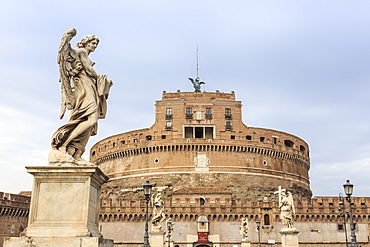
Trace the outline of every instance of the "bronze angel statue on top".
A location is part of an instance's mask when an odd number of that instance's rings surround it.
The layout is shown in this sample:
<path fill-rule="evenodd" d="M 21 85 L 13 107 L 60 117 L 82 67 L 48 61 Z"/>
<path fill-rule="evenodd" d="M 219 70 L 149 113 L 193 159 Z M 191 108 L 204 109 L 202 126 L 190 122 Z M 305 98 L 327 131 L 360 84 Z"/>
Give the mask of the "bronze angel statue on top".
<path fill-rule="evenodd" d="M 195 81 L 193 78 L 188 78 L 191 82 L 192 83 L 195 90 L 194 92 L 201 92 L 201 90 L 200 89 L 202 84 L 205 84 L 205 82 L 201 82 L 199 77 L 196 77 Z"/>
<path fill-rule="evenodd" d="M 67 123 L 62 126 L 53 134 L 51 143 L 52 149 L 49 155 L 49 163 L 52 165 L 71 165 L 71 163 L 77 165 L 93 165 L 81 157 L 85 150 L 89 137 L 97 134 L 97 125 L 98 119 L 105 118 L 107 109 L 106 101 L 108 97 L 112 81 L 108 80 L 106 75 L 97 74 L 93 67 L 94 63 L 88 57 L 90 53 L 94 52 L 100 40 L 94 35 L 86 35 L 81 41 L 77 43 L 77 48 L 72 48 L 70 42 L 73 37 L 76 36 L 76 30 L 72 27 L 63 34 L 58 52 L 57 62 L 59 66 L 62 99 L 60 117 L 62 119 L 67 109 L 71 111 Z"/>

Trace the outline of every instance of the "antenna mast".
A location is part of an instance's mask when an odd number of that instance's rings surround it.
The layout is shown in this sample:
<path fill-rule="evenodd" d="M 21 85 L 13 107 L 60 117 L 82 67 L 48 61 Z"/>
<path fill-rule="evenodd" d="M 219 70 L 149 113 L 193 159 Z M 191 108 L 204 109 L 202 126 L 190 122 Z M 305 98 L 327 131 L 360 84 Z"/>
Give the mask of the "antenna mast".
<path fill-rule="evenodd" d="M 196 57 L 197 61 L 196 68 L 196 77 L 195 79 L 191 78 L 188 78 L 191 82 L 192 83 L 195 90 L 194 92 L 201 92 L 200 87 L 201 89 L 201 84 L 205 84 L 205 82 L 201 82 L 199 76 L 199 59 L 198 46 L 197 44 Z"/>
<path fill-rule="evenodd" d="M 197 50 L 196 51 L 197 57 L 196 72 L 196 78 L 199 78 L 199 58 L 198 47 L 198 43 L 197 45 Z"/>

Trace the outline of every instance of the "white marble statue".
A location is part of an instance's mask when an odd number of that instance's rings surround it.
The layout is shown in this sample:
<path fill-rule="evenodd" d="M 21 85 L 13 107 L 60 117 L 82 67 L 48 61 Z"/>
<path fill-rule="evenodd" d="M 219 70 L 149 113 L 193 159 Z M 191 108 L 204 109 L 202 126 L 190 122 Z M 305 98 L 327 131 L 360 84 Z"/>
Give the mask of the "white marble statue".
<path fill-rule="evenodd" d="M 279 191 L 276 192 L 279 194 L 279 200 L 280 218 L 283 224 L 282 232 L 283 231 L 294 231 L 296 230 L 293 223 L 292 218 L 292 214 L 296 213 L 295 212 L 293 198 L 291 192 L 287 191 L 284 188 L 283 191 L 279 185 Z"/>
<path fill-rule="evenodd" d="M 158 193 L 155 195 L 153 195 L 153 208 L 152 227 L 152 231 L 155 232 L 161 231 L 162 227 L 161 228 L 161 224 L 165 219 L 166 217 L 164 213 L 164 201 L 162 195 L 162 193 Z"/>
<path fill-rule="evenodd" d="M 77 48 L 72 48 L 69 42 L 76 34 L 76 30 L 72 28 L 64 32 L 58 52 L 58 57 L 57 62 L 59 65 L 62 99 L 60 117 L 62 119 L 67 109 L 71 111 L 67 123 L 62 126 L 53 134 L 51 143 L 52 149 L 49 154 L 49 163 L 52 165 L 74 164 L 79 165 L 93 165 L 81 158 L 85 150 L 89 137 L 97 133 L 97 125 L 98 119 L 105 118 L 107 109 L 106 102 L 112 82 L 104 75 L 100 75 L 93 69 L 94 63 L 88 57 L 90 53 L 94 52 L 100 40 L 95 35 L 87 35 L 77 44 Z"/>
<path fill-rule="evenodd" d="M 247 217 L 243 217 L 242 219 L 241 217 L 241 221 L 239 229 L 240 230 L 240 234 L 241 234 L 244 241 L 249 239 L 248 236 L 248 231 L 249 227 L 248 225 L 248 221 Z"/>

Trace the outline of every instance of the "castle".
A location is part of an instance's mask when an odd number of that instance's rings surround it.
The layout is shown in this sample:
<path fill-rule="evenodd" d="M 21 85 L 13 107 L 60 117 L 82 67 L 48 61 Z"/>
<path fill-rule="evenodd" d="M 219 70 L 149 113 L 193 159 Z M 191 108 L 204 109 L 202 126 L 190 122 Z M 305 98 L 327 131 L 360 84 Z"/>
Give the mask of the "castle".
<path fill-rule="evenodd" d="M 106 238 L 112 238 L 117 246 L 140 246 L 143 240 L 145 213 L 145 203 L 142 186 L 148 179 L 153 186 L 153 193 L 161 193 L 164 198 L 165 213 L 175 224 L 170 245 L 176 247 L 213 247 L 240 246 L 242 237 L 239 232 L 240 221 L 245 216 L 249 221 L 249 236 L 252 246 L 257 246 L 256 221 L 261 222 L 260 238 L 261 244 L 274 244 L 281 247 L 281 238 L 279 232 L 283 226 L 279 218 L 278 200 L 274 192 L 281 186 L 293 194 L 295 206 L 294 223 L 299 233 L 299 246 L 343 246 L 346 240 L 344 219 L 338 213 L 339 197 L 312 197 L 308 172 L 310 168 L 309 145 L 299 137 L 279 131 L 247 126 L 242 122 L 242 102 L 236 100 L 235 93 L 211 92 L 183 92 L 179 90 L 174 93 L 163 92 L 161 100 L 156 101 L 156 112 L 155 123 L 149 128 L 132 131 L 105 138 L 94 145 L 90 152 L 90 160 L 98 165 L 111 180 L 102 187 L 100 219 L 100 230 Z M 361 246 L 369 246 L 370 198 L 352 198 L 357 239 Z M 207 236 L 206 240 L 199 235 L 203 224 L 206 224 Z M 150 218 L 154 215 L 150 210 Z"/>

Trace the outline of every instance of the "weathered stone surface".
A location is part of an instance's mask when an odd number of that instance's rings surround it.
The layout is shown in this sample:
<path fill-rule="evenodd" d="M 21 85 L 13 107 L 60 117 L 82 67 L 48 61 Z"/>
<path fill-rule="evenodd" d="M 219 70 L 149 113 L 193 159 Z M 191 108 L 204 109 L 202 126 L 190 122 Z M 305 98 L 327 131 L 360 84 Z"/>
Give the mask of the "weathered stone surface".
<path fill-rule="evenodd" d="M 29 223 L 27 229 L 20 235 L 31 237 L 103 237 L 98 229 L 99 220 L 98 219 L 101 185 L 109 179 L 96 167 L 61 167 L 47 166 L 45 167 L 27 167 L 27 171 L 34 176 L 33 195 L 32 193 Z"/>
<path fill-rule="evenodd" d="M 149 232 L 150 240 L 149 239 L 150 245 L 152 247 L 163 247 L 164 243 L 164 231 L 160 230 L 161 231 Z"/>
<path fill-rule="evenodd" d="M 105 239 L 97 237 L 69 237 L 65 238 L 57 237 L 14 237 L 10 238 L 5 238 L 4 247 L 113 247 L 113 240 Z"/>
<path fill-rule="evenodd" d="M 294 230 L 290 231 L 285 230 L 280 232 L 281 236 L 282 247 L 297 247 L 299 246 L 298 241 L 298 235 L 299 231 Z"/>

